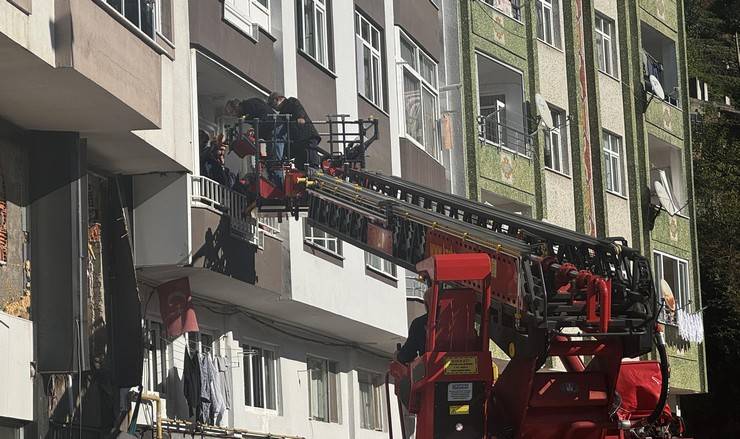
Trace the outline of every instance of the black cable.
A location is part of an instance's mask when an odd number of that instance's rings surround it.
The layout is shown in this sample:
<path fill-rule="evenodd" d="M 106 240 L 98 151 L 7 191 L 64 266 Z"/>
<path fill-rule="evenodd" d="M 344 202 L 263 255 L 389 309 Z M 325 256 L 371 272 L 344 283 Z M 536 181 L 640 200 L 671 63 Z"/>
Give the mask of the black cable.
<path fill-rule="evenodd" d="M 220 310 L 210 306 L 205 302 L 210 302 L 204 299 L 196 300 L 197 304 L 216 314 L 229 316 L 241 314 L 254 321 L 262 325 L 275 331 L 293 338 L 312 343 L 333 347 L 343 347 L 356 349 L 385 360 L 391 357 L 382 355 L 370 349 L 362 347 L 361 345 L 356 343 L 336 342 L 325 341 L 299 335 L 279 327 L 275 321 L 269 322 L 265 321 L 258 317 L 236 306 L 232 305 L 234 309 L 228 311 Z M 223 309 L 226 305 L 211 302 L 214 306 L 219 306 Z M 296 327 L 292 329 L 297 329 L 301 331 L 308 332 L 306 329 Z M 329 338 L 331 337 L 316 334 L 322 337 Z"/>

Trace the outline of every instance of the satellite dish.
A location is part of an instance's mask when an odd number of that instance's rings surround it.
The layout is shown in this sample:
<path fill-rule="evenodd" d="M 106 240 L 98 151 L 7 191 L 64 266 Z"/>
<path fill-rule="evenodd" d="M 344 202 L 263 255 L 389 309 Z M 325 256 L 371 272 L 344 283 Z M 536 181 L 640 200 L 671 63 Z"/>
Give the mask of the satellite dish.
<path fill-rule="evenodd" d="M 662 207 L 667 211 L 670 216 L 675 216 L 677 212 L 675 205 L 672 200 L 669 190 L 659 181 L 654 181 L 654 187 L 656 195 L 657 196 Z"/>
<path fill-rule="evenodd" d="M 653 94 L 662 100 L 665 100 L 665 93 L 661 83 L 660 82 L 656 76 L 650 74 L 649 79 Z"/>
<path fill-rule="evenodd" d="M 548 130 L 554 128 L 554 125 L 551 113 L 548 105 L 545 99 L 541 94 L 537 93 L 535 96 L 535 102 L 538 114 L 540 118 L 541 123 L 543 123 Z"/>

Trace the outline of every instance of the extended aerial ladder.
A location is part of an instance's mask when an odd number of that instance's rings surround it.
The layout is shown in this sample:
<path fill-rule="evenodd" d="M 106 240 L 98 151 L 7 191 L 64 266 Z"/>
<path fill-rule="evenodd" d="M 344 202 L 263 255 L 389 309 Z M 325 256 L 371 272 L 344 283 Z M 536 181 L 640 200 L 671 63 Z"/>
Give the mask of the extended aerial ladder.
<path fill-rule="evenodd" d="M 304 211 L 309 224 L 355 246 L 420 274 L 431 288 L 427 334 L 427 352 L 408 365 L 394 362 L 390 368 L 401 403 L 417 416 L 416 438 L 543 438 L 614 439 L 659 433 L 671 416 L 665 404 L 668 390 L 668 365 L 662 335 L 657 331 L 658 301 L 647 259 L 621 239 L 599 239 L 392 177 L 362 169 L 368 142 L 361 141 L 326 153 L 322 168 L 306 175 L 285 164 L 287 178 L 282 189 L 259 193 L 257 204 L 266 212 L 284 211 L 297 217 Z M 494 383 L 489 339 L 511 358 L 502 374 Z M 541 370 L 549 357 L 560 357 L 566 372 Z M 650 354 L 656 346 L 660 361 L 622 361 Z"/>

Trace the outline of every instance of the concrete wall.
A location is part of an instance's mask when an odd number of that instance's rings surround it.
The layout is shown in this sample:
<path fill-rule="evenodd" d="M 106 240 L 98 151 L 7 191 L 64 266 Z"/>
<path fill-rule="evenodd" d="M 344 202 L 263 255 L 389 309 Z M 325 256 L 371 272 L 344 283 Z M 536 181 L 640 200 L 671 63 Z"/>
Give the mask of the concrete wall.
<path fill-rule="evenodd" d="M 10 2 L 6 0 L 0 2 L 0 34 L 4 34 L 11 40 L 25 48 L 50 66 L 55 65 L 55 56 L 53 42 L 54 27 L 49 24 L 55 22 L 54 2 L 37 0 L 33 2 L 32 14 L 28 14 Z"/>
<path fill-rule="evenodd" d="M 190 40 L 188 32 L 189 11 L 185 2 L 172 2 L 172 8 L 174 35 L 174 61 L 164 55 L 160 56 L 161 69 L 161 101 L 160 130 L 135 131 L 134 134 L 188 170 L 194 170 L 199 158 L 194 154 L 193 141 L 193 122 L 190 108 L 192 103 L 191 97 L 193 88 L 194 79 L 192 75 Z"/>
<path fill-rule="evenodd" d="M 439 19 L 439 9 L 433 4 L 431 0 L 394 0 L 394 6 L 395 24 L 402 28 L 434 58 L 439 61 L 442 59 L 442 36 L 440 27 L 436 25 Z"/>
<path fill-rule="evenodd" d="M 191 251 L 190 238 L 190 197 L 189 180 L 186 175 L 170 174 L 172 175 L 142 175 L 133 178 L 134 224 L 134 262 L 136 266 L 171 265 L 188 263 Z"/>
<path fill-rule="evenodd" d="M 225 61 L 240 71 L 250 79 L 270 90 L 276 87 L 276 60 L 274 54 L 274 37 L 260 28 L 256 39 L 247 36 L 223 20 L 223 1 L 215 0 L 200 0 L 198 1 L 189 1 L 190 29 L 190 42 L 193 46 Z"/>
<path fill-rule="evenodd" d="M 59 59 L 61 49 L 57 48 L 57 65 L 65 66 L 68 62 L 79 72 L 103 88 L 142 115 L 155 126 L 161 126 L 161 67 L 159 54 L 140 38 L 122 25 L 96 3 L 88 0 L 67 0 L 57 5 L 56 22 L 71 21 L 68 35 L 64 34 L 62 42 L 57 35 L 57 42 L 70 43 L 70 60 Z"/>
<path fill-rule="evenodd" d="M 7 418 L 25 421 L 33 421 L 33 379 L 31 375 L 31 364 L 34 359 L 33 354 L 34 350 L 33 325 L 31 321 L 16 317 L 0 312 L 0 329 L 3 333 L 0 337 L 0 352 L 4 352 L 0 359 L 0 374 L 3 378 L 3 387 L 0 393 L 0 418 Z"/>

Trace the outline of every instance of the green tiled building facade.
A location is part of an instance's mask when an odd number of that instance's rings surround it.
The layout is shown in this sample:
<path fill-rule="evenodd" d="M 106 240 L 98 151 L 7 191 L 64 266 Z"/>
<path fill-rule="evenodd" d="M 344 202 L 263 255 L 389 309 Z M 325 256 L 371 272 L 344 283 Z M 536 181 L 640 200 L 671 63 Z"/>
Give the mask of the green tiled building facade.
<path fill-rule="evenodd" d="M 673 289 L 679 308 L 691 312 L 701 312 L 694 213 L 684 13 L 682 3 L 672 0 L 534 0 L 530 1 L 462 0 L 454 4 L 459 24 L 459 53 L 446 55 L 459 58 L 462 102 L 461 123 L 464 136 L 465 191 L 468 197 L 599 237 L 624 237 L 629 245 L 652 257 L 657 282 L 663 277 Z M 682 340 L 675 325 L 667 328 L 672 368 L 673 394 L 707 392 L 703 345 Z M 661 170 L 667 180 L 677 215 L 670 216 L 667 208 L 657 213 L 654 181 L 661 181 Z M 538 94 L 546 101 L 554 121 L 552 127 L 543 127 L 535 102 Z M 647 76 L 653 74 L 665 91 L 665 100 L 655 96 Z"/>

